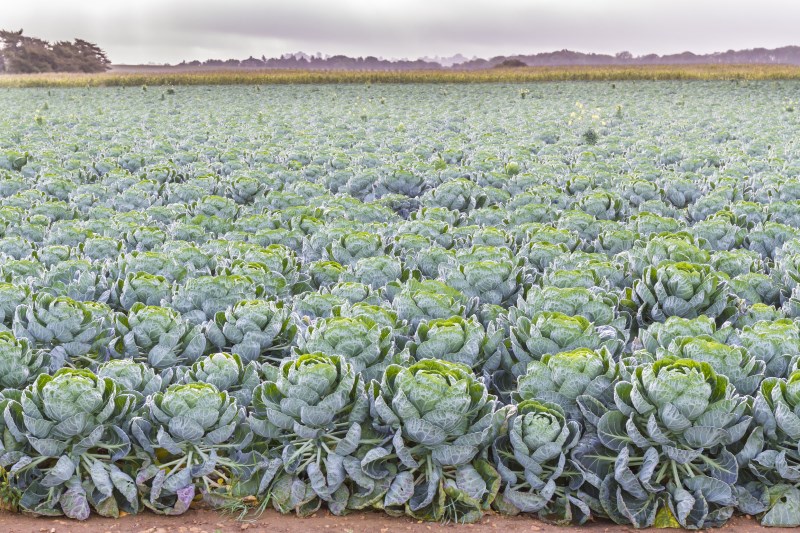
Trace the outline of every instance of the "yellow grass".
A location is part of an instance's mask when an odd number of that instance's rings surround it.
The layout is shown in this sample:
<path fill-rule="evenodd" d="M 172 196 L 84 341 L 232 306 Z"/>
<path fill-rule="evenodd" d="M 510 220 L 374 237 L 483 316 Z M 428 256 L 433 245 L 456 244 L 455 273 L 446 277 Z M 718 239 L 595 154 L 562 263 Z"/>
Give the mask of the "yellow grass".
<path fill-rule="evenodd" d="M 662 66 L 536 67 L 508 69 L 489 69 L 474 71 L 431 70 L 425 71 L 320 71 L 298 70 L 173 70 L 162 68 L 150 68 L 141 71 L 129 70 L 96 74 L 57 74 L 0 75 L 0 87 L 71 87 L 96 86 L 279 84 L 354 83 L 463 83 L 573 81 L 668 80 L 761 80 L 800 79 L 800 66 L 778 65 L 666 65 Z"/>

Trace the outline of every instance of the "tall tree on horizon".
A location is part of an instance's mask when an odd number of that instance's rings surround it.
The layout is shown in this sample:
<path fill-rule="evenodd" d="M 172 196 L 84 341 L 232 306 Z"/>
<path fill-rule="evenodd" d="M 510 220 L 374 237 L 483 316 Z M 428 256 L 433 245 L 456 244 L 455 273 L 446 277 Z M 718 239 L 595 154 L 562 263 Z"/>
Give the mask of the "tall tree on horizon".
<path fill-rule="evenodd" d="M 107 71 L 110 67 L 110 61 L 104 51 L 96 44 L 77 38 L 73 41 L 61 41 L 52 43 L 33 37 L 23 35 L 23 29 L 17 31 L 0 30 L 0 72 L 13 73 L 72 72 L 83 72 L 90 73 Z"/>

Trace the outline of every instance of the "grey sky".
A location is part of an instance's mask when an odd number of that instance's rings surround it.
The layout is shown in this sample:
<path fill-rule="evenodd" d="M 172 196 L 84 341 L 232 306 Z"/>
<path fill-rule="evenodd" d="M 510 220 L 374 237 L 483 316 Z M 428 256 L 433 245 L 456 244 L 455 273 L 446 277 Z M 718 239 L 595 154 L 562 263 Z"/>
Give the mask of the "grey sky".
<path fill-rule="evenodd" d="M 411 57 L 462 54 L 485 57 L 515 53 L 531 53 L 564 49 L 609 53 L 628 50 L 635 54 L 692 51 L 699 53 L 735 49 L 799 44 L 800 0 L 347 0 L 0 0 L 0 27 L 7 29 L 24 28 L 25 33 L 54 41 L 79 37 L 99 43 L 115 63 L 172 62 L 194 59 L 273 56 L 301 50 L 310 53 Z"/>

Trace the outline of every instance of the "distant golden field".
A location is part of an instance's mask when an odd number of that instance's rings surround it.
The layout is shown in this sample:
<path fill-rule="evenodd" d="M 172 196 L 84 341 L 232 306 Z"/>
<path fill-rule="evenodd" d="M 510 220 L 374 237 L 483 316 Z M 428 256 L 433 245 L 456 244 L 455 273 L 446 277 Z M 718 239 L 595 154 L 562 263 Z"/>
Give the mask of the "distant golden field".
<path fill-rule="evenodd" d="M 757 80 L 800 79 L 800 66 L 777 65 L 649 65 L 645 66 L 625 66 L 537 67 L 506 69 L 488 69 L 473 71 L 432 70 L 422 71 L 334 71 L 286 70 L 174 70 L 162 67 L 142 67 L 141 71 L 129 67 L 122 71 L 115 71 L 99 74 L 46 74 L 0 75 L 0 87 L 71 87 L 96 86 L 187 85 L 291 84 L 340 83 L 466 83 L 576 81 L 671 80 Z"/>

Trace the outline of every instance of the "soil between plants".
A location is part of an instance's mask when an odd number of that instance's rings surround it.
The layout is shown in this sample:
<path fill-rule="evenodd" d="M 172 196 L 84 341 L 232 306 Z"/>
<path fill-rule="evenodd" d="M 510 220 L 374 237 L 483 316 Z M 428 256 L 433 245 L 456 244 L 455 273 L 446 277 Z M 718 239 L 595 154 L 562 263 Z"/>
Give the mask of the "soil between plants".
<path fill-rule="evenodd" d="M 326 511 L 320 511 L 310 518 L 300 518 L 293 515 L 283 515 L 271 510 L 251 521 L 239 521 L 215 511 L 202 509 L 193 509 L 181 516 L 167 517 L 147 512 L 115 519 L 93 516 L 83 523 L 61 517 L 57 518 L 36 517 L 0 511 L 0 533 L 121 533 L 125 532 L 148 533 L 263 533 L 427 533 L 431 532 L 454 533 L 533 533 L 613 533 L 638 531 L 630 527 L 617 525 L 604 521 L 590 522 L 582 526 L 560 527 L 546 524 L 532 517 L 503 517 L 495 515 L 486 515 L 479 523 L 463 525 L 419 522 L 405 517 L 393 518 L 378 512 L 359 512 L 344 516 L 334 516 Z M 762 528 L 755 520 L 745 517 L 735 517 L 722 528 L 709 530 L 727 533 L 740 533 L 761 532 L 765 533 L 798 532 L 798 528 Z M 639 531 L 663 532 L 665 530 L 648 529 Z"/>

